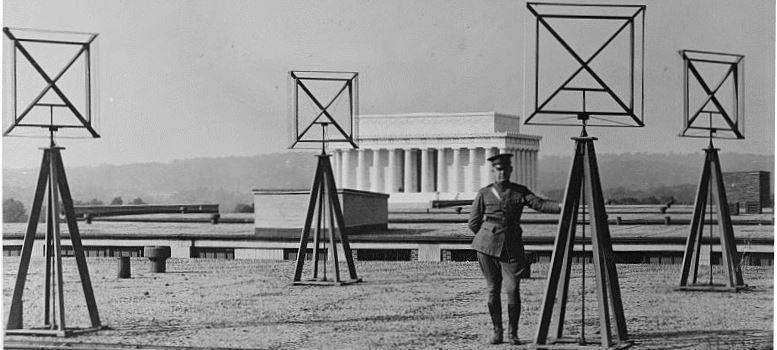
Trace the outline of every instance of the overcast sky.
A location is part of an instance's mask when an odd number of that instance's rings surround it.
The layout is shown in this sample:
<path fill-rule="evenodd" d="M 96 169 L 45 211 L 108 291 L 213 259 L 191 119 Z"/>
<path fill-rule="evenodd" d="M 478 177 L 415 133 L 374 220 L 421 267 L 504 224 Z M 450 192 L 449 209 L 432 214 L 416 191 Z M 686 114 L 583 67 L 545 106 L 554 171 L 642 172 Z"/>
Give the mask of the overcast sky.
<path fill-rule="evenodd" d="M 523 115 L 523 80 L 524 24 L 529 18 L 524 1 L 437 0 L 365 1 L 348 0 L 326 1 L 62 0 L 56 1 L 4 0 L 3 26 L 92 32 L 99 33 L 100 139 L 61 140 L 66 165 L 72 166 L 161 161 L 199 157 L 243 155 L 285 151 L 287 146 L 287 71 L 292 70 L 344 70 L 360 72 L 360 104 L 361 114 L 494 111 Z M 601 139 L 595 144 L 599 153 L 642 152 L 701 152 L 707 141 L 677 137 L 682 125 L 682 61 L 676 51 L 689 48 L 746 55 L 746 140 L 717 142 L 724 152 L 774 153 L 774 31 L 775 5 L 773 0 L 702 0 L 646 1 L 645 127 L 624 129 L 601 128 L 588 131 Z M 37 168 L 45 139 L 7 138 L 3 138 L 3 167 Z M 573 151 L 570 137 L 580 133 L 577 128 L 522 126 L 522 132 L 543 136 L 540 155 L 568 155 Z"/>

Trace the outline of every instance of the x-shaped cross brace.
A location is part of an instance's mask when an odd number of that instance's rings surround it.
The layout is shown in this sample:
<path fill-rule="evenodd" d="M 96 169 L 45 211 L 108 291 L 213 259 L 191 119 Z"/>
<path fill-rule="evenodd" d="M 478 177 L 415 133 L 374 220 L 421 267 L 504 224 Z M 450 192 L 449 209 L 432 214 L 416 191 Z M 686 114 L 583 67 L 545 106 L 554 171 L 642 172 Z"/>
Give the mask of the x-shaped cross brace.
<path fill-rule="evenodd" d="M 639 120 L 634 113 L 632 108 L 626 105 L 623 101 L 613 90 L 589 65 L 623 30 L 633 23 L 633 19 L 636 14 L 625 21 L 623 25 L 596 50 L 587 60 L 583 60 L 574 50 L 551 26 L 546 20 L 545 15 L 541 15 L 529 5 L 529 9 L 537 19 L 538 23 L 542 23 L 548 31 L 581 66 L 549 96 L 537 109 L 529 119 L 534 115 L 541 112 L 544 107 L 560 92 L 565 88 L 567 84 L 573 80 L 582 70 L 586 70 L 595 81 L 601 86 L 603 91 L 610 95 L 615 102 L 622 108 L 626 115 L 630 116 L 639 126 L 644 124 Z"/>
<path fill-rule="evenodd" d="M 348 79 L 327 79 L 330 80 L 345 80 L 343 87 L 338 92 L 325 106 L 315 97 L 306 85 L 301 81 L 306 79 L 304 78 L 297 78 L 297 76 L 292 73 L 292 77 L 296 79 L 297 86 L 298 86 L 309 96 L 312 101 L 321 111 L 313 120 L 297 137 L 302 137 L 307 133 L 313 125 L 318 123 L 318 120 L 323 114 L 328 120 L 327 124 L 332 124 L 346 139 L 353 147 L 357 147 L 355 143 L 335 120 L 329 112 L 328 109 L 346 90 L 350 90 L 352 80 Z M 296 144 L 299 141 L 295 141 Z"/>
<path fill-rule="evenodd" d="M 691 59 L 684 55 L 689 70 L 697 80 L 707 95 L 704 101 L 688 121 L 688 125 L 692 125 L 694 122 L 702 112 L 707 103 L 711 101 L 719 111 L 724 120 L 730 128 L 733 133 L 739 138 L 743 137 L 728 114 L 715 95 L 728 78 L 734 71 L 735 64 L 730 64 L 729 68 L 724 76 L 717 84 L 714 89 L 710 89 L 709 85 L 705 81 L 699 72 Z"/>
<path fill-rule="evenodd" d="M 56 84 L 57 82 L 64 74 L 77 60 L 83 53 L 88 51 L 89 46 L 96 36 L 92 37 L 89 42 L 82 44 L 81 48 L 57 75 L 52 79 L 37 62 L 15 36 L 11 33 L 9 28 L 4 28 L 4 32 L 10 39 L 14 41 L 14 46 L 28 61 L 38 73 L 46 82 L 47 84 L 31 103 L 18 116 L 14 116 L 14 124 L 9 127 L 3 134 L 8 135 L 29 112 L 36 106 L 49 90 L 53 90 L 58 95 L 65 105 L 90 133 L 94 137 L 100 136 L 91 126 L 83 116 Z"/>

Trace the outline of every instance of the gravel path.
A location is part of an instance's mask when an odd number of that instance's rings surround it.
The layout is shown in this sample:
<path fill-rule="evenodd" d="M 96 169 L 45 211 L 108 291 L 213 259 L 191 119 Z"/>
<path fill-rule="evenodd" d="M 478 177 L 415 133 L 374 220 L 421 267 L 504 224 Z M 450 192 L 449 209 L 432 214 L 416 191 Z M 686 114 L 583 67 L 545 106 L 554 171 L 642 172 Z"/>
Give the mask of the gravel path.
<path fill-rule="evenodd" d="M 111 258 L 88 258 L 101 318 L 111 329 L 70 339 L 75 342 L 281 349 L 436 349 L 515 348 L 508 345 L 488 346 L 489 320 L 485 305 L 484 283 L 475 262 L 356 262 L 357 270 L 365 283 L 340 287 L 290 286 L 294 262 L 250 260 L 170 259 L 166 274 L 150 274 L 147 259 L 132 258 L 132 279 L 116 279 L 116 261 Z M 773 347 L 773 268 L 744 266 L 744 280 L 755 290 L 738 293 L 675 292 L 672 287 L 678 282 L 679 265 L 618 265 L 627 324 L 636 349 L 765 349 Z M 547 264 L 534 264 L 531 278 L 522 283 L 523 308 L 519 336 L 526 341 L 533 337 L 545 283 Z M 86 327 L 88 319 L 72 258 L 65 258 L 67 323 Z M 42 260 L 34 260 L 25 292 L 25 326 L 36 326 L 42 319 Z M 576 264 L 571 282 L 567 329 L 569 335 L 578 334 L 580 319 L 580 270 Z M 18 265 L 18 257 L 4 257 L 3 300 L 5 321 Z M 596 311 L 594 288 L 586 288 L 586 334 L 593 335 Z M 586 287 L 593 287 L 592 267 L 588 265 Z M 9 335 L 7 341 L 43 340 Z"/>

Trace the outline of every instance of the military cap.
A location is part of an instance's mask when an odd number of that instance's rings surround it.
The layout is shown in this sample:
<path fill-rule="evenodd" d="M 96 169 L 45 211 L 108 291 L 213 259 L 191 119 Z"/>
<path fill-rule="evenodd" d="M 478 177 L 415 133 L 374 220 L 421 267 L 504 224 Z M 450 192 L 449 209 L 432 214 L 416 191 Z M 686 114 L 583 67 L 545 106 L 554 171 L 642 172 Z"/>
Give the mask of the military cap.
<path fill-rule="evenodd" d="M 491 162 L 493 167 L 494 166 L 500 164 L 507 165 L 511 165 L 511 160 L 512 154 L 498 154 L 496 155 L 488 158 L 487 160 Z"/>

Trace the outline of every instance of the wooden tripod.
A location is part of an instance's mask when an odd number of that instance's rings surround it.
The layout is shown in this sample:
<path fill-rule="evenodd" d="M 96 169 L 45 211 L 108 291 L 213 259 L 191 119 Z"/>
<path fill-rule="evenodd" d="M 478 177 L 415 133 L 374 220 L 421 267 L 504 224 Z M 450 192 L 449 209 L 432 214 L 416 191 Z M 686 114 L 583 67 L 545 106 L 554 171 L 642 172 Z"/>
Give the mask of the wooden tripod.
<path fill-rule="evenodd" d="M 581 136 L 573 139 L 576 143 L 576 150 L 566 191 L 562 212 L 554 245 L 547 285 L 541 308 L 540 317 L 533 347 L 537 349 L 622 349 L 633 345 L 628 340 L 627 328 L 620 294 L 620 290 L 605 209 L 600 180 L 593 142 L 596 138 L 588 137 L 584 127 Z M 564 338 L 563 333 L 576 226 L 581 196 L 591 205 L 589 220 L 591 227 L 591 241 L 596 280 L 596 291 L 598 303 L 599 327 L 599 343 L 590 343 L 585 339 L 584 330 L 578 338 Z M 548 338 L 552 320 L 555 325 L 551 339 Z M 615 320 L 615 328 L 611 331 L 611 317 Z"/>
<path fill-rule="evenodd" d="M 711 291 L 727 291 L 736 292 L 749 287 L 744 284 L 728 205 L 717 148 L 715 148 L 710 140 L 709 148 L 705 149 L 706 157 L 697 192 L 689 236 L 688 236 L 682 265 L 680 285 L 676 290 Z M 725 284 L 713 284 L 712 275 L 712 231 L 713 223 L 710 221 L 710 267 L 709 284 L 697 284 L 697 279 L 703 232 L 708 192 L 711 206 L 714 194 L 717 205 L 722 261 L 727 277 Z"/>
<path fill-rule="evenodd" d="M 312 187 L 305 223 L 301 235 L 293 284 L 298 285 L 341 285 L 361 282 L 361 278 L 357 277 L 351 249 L 349 244 L 343 215 L 338 197 L 330 160 L 330 156 L 322 151 L 318 156 L 318 164 Z M 335 274 L 334 280 L 327 280 L 326 273 L 326 260 L 323 264 L 322 276 L 318 275 L 319 259 L 319 248 L 321 244 L 321 236 L 328 233 L 329 246 L 328 253 L 332 260 Z M 314 214 L 317 214 L 315 232 L 313 239 L 313 279 L 301 280 L 303 267 Z M 341 279 L 338 260 L 336 235 L 343 250 L 350 278 L 346 280 Z M 326 225 L 328 211 L 329 215 L 329 226 Z M 339 229 L 335 232 L 335 225 Z"/>
<path fill-rule="evenodd" d="M 31 212 L 21 252 L 21 257 L 13 294 L 6 332 L 7 335 L 42 335 L 66 337 L 75 334 L 99 330 L 103 328 L 99 316 L 73 206 L 73 202 L 63 166 L 60 150 L 65 148 L 55 146 L 52 138 L 51 147 L 43 149 L 43 159 Z M 48 191 L 48 198 L 45 243 L 45 279 L 44 322 L 42 327 L 23 329 L 23 295 L 34 241 L 44 196 Z M 65 321 L 61 239 L 59 225 L 59 199 L 60 195 L 82 286 L 92 327 L 84 328 L 67 328 Z"/>

